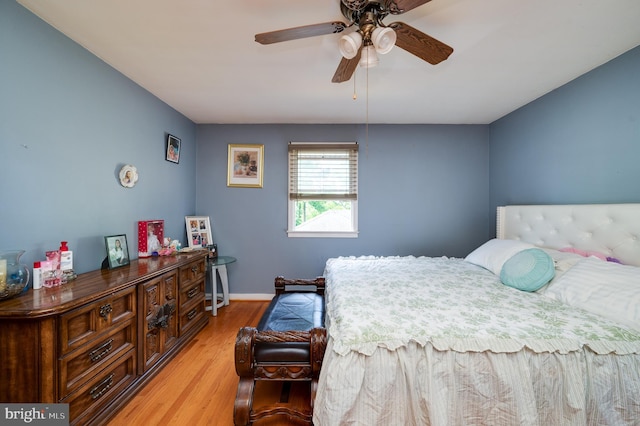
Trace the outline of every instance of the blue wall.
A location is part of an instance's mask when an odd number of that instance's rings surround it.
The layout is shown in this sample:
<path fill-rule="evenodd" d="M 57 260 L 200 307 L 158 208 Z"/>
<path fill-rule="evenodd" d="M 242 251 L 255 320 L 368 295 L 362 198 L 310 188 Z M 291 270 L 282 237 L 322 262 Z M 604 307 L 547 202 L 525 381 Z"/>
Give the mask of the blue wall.
<path fill-rule="evenodd" d="M 312 278 L 322 274 L 325 261 L 329 257 L 351 255 L 438 255 L 463 256 L 489 237 L 488 188 L 488 126 L 392 125 L 370 125 L 367 140 L 365 127 L 361 125 L 204 125 L 198 127 L 197 192 L 197 214 L 211 217 L 214 241 L 219 245 L 220 253 L 237 257 L 239 261 L 228 268 L 231 293 L 272 293 L 274 276 Z M 286 234 L 287 219 L 287 146 L 289 141 L 356 141 L 360 143 L 359 166 L 359 237 L 354 239 L 320 238 L 288 238 Z M 264 144 L 264 185 L 262 189 L 226 187 L 227 151 L 229 143 Z"/>
<path fill-rule="evenodd" d="M 137 257 L 137 220 L 164 219 L 167 235 L 185 239 L 184 216 L 193 213 L 195 206 L 196 125 L 151 95 L 118 72 L 13 1 L 1 0 L 0 5 L 0 164 L 0 250 L 23 249 L 28 252 L 21 258 L 28 264 L 43 258 L 46 250 L 58 249 L 61 240 L 66 240 L 74 254 L 74 266 L 77 272 L 99 269 L 105 255 L 104 236 L 125 233 L 127 237 L 132 257 Z M 164 150 L 166 132 L 182 138 L 182 154 L 178 165 L 165 161 Z M 139 169 L 140 181 L 131 190 L 120 186 L 116 175 L 123 164 L 133 164 Z"/>
<path fill-rule="evenodd" d="M 569 83 L 499 120 L 490 125 L 490 166 L 491 210 L 503 204 L 611 203 L 640 202 L 640 46 Z"/>
<path fill-rule="evenodd" d="M 274 276 L 311 277 L 322 273 L 325 258 L 341 255 L 441 255 L 462 256 L 494 234 L 495 205 L 511 203 L 640 202 L 640 47 L 627 53 L 488 126 L 388 125 L 354 125 L 196 125 L 11 0 L 0 0 L 0 147 L 0 249 L 26 249 L 25 262 L 41 259 L 45 250 L 57 248 L 61 240 L 69 240 L 78 273 L 98 268 L 104 255 L 103 236 L 126 232 L 135 258 L 137 220 L 165 219 L 166 235 L 185 240 L 184 215 L 210 215 L 215 238 L 223 253 L 239 258 L 229 269 L 232 293 L 271 293 Z M 360 165 L 359 239 L 286 238 L 286 146 L 289 141 L 357 141 L 361 144 Z M 227 144 L 265 144 L 264 189 L 226 187 Z M 178 165 L 163 160 L 166 132 L 182 138 L 182 155 Z M 135 189 L 120 187 L 116 172 L 126 163 L 137 165 L 141 178 Z"/>

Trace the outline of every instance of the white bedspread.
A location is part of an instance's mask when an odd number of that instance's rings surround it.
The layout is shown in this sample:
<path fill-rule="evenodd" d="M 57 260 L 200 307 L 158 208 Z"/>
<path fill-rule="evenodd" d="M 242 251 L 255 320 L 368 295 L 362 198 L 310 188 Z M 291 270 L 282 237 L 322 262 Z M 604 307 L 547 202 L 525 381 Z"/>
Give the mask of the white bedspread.
<path fill-rule="evenodd" d="M 640 418 L 640 334 L 617 324 L 549 299 L 503 286 L 492 273 L 459 259 L 399 257 L 380 258 L 361 257 L 329 259 L 326 265 L 328 346 L 323 365 L 314 411 L 314 425 L 450 425 L 465 424 L 508 425 L 535 425 L 636 424 Z"/>

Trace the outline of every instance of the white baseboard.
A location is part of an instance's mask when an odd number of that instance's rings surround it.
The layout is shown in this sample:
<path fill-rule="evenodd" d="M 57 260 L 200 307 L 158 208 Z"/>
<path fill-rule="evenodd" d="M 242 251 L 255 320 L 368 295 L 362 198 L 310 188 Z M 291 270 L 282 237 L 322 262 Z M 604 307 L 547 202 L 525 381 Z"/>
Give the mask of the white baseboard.
<path fill-rule="evenodd" d="M 274 296 L 274 294 L 253 294 L 241 293 L 237 294 L 233 293 L 229 293 L 229 299 L 232 301 L 270 301 Z"/>

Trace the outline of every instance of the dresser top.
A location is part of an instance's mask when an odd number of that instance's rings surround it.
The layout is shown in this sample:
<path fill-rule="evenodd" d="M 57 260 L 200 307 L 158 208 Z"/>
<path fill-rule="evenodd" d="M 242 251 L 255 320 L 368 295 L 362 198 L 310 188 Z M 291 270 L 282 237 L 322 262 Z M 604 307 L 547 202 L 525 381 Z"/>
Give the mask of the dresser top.
<path fill-rule="evenodd" d="M 16 297 L 0 301 L 0 318 L 36 318 L 58 314 L 109 295 L 126 288 L 161 275 L 196 260 L 204 260 L 207 255 L 207 251 L 197 251 L 168 256 L 145 258 L 134 260 L 128 265 L 114 269 L 96 270 L 81 274 L 75 279 L 59 287 L 34 290 L 30 288 L 25 292 Z"/>

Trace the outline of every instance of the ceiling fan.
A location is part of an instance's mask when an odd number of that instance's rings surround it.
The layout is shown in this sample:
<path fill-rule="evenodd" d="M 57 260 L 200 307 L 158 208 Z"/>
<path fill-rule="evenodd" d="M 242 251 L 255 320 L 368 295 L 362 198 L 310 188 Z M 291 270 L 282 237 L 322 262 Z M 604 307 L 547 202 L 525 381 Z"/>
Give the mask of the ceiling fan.
<path fill-rule="evenodd" d="M 262 44 L 268 44 L 341 32 L 354 25 L 358 26 L 357 30 L 340 38 L 339 46 L 343 57 L 331 81 L 337 83 L 348 81 L 355 71 L 358 64 L 365 67 L 375 66 L 377 62 L 377 53 L 386 53 L 395 45 L 434 65 L 446 60 L 454 50 L 450 46 L 402 22 L 395 22 L 385 25 L 381 21 L 390 14 L 399 15 L 427 3 L 431 0 L 341 0 L 340 7 L 342 13 L 348 22 L 329 22 L 303 26 L 263 33 L 255 34 L 255 41 Z"/>

